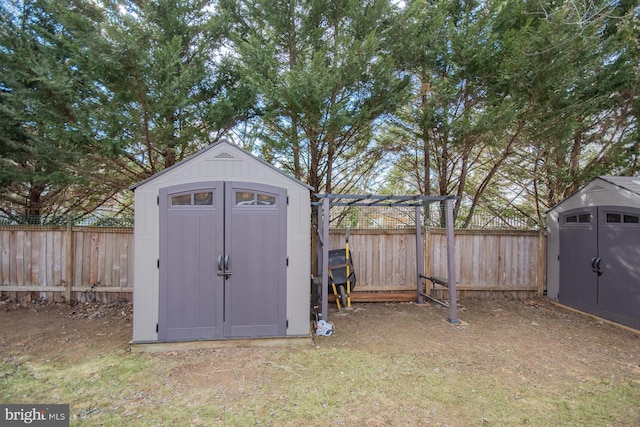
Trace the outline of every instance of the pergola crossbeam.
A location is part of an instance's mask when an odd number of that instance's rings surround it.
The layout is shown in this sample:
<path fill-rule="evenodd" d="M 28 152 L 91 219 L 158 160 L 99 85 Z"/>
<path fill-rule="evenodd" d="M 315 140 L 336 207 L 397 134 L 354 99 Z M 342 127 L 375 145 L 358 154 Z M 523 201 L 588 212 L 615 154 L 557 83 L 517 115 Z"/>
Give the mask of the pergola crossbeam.
<path fill-rule="evenodd" d="M 316 194 L 317 199 L 328 199 L 330 207 L 337 206 L 383 206 L 387 207 L 392 206 L 404 206 L 409 207 L 422 206 L 438 202 L 442 202 L 448 200 L 455 200 L 456 196 L 405 196 L 383 195 L 373 195 L 369 194 L 365 195 L 335 194 Z M 315 206 L 320 206 L 321 202 L 315 202 L 311 204 Z"/>

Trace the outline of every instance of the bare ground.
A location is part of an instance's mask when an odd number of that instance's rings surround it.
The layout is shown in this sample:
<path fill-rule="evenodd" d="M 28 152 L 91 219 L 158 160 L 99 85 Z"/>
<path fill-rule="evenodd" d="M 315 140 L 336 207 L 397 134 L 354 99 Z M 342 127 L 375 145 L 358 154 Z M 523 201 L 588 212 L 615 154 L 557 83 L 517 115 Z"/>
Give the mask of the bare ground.
<path fill-rule="evenodd" d="M 132 308 L 130 303 L 116 303 L 108 305 L 93 303 L 81 303 L 71 306 L 61 303 L 38 303 L 23 305 L 4 301 L 0 306 L 0 360 L 20 356 L 28 356 L 39 359 L 44 358 L 54 363 L 67 364 L 119 348 L 127 348 L 132 332 Z"/>
<path fill-rule="evenodd" d="M 449 310 L 438 306 L 407 303 L 356 304 L 352 311 L 330 309 L 329 318 L 335 325 L 335 335 L 328 337 L 315 337 L 313 348 L 333 355 L 346 348 L 379 355 L 390 363 L 418 359 L 429 372 L 445 372 L 469 376 L 484 375 L 498 382 L 521 385 L 511 398 L 515 402 L 529 398 L 530 389 L 540 389 L 562 397 L 564 385 L 579 383 L 587 388 L 596 383 L 626 381 L 640 397 L 640 334 L 558 307 L 543 299 L 522 301 L 506 300 L 473 300 L 460 302 L 458 316 L 465 324 L 453 326 L 445 322 Z M 115 351 L 126 354 L 132 331 L 131 305 L 125 304 L 102 305 L 86 304 L 71 307 L 60 304 L 19 306 L 5 302 L 0 307 L 0 360 L 3 364 L 19 358 L 49 362 L 55 366 L 68 366 Z M 150 355 L 151 360 L 168 366 L 164 381 L 177 393 L 205 389 L 228 402 L 242 398 L 249 386 L 259 388 L 268 382 L 278 383 L 274 371 L 285 371 L 292 367 L 280 366 L 283 358 L 270 349 L 221 349 L 194 353 L 175 353 Z M 371 425 L 411 425 L 402 418 L 386 418 L 384 411 L 404 411 L 397 403 L 390 402 L 388 407 L 352 417 L 352 421 L 365 422 Z M 640 425 L 639 405 L 623 409 L 627 414 L 611 414 L 612 425 Z M 432 422 L 419 425 L 466 425 L 464 412 L 443 417 L 434 413 Z M 338 362 L 335 373 L 324 373 L 329 376 L 344 375 Z M 190 424 L 200 425 L 200 418 Z M 461 389 L 460 394 L 474 391 Z M 6 397 L 0 395 L 0 401 L 6 402 Z M 482 426 L 482 420 L 474 422 Z"/>

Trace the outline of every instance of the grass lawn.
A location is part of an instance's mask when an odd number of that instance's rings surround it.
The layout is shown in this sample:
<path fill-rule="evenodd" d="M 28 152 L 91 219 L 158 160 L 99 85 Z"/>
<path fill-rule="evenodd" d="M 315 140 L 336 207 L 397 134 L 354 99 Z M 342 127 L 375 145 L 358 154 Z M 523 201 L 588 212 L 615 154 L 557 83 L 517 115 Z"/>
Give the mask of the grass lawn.
<path fill-rule="evenodd" d="M 358 304 L 353 311 L 329 312 L 337 330 L 332 337 L 317 337 L 312 346 L 301 348 L 230 348 L 198 351 L 139 354 L 127 351 L 131 332 L 130 317 L 119 313 L 94 318 L 72 317 L 69 308 L 61 306 L 0 310 L 0 361 L 0 403 L 69 403 L 71 411 L 71 425 L 94 426 L 253 426 L 349 426 L 358 425 L 387 426 L 640 426 L 640 336 L 632 332 L 538 301 L 463 301 L 459 317 L 467 324 L 454 327 L 443 321 L 448 311 L 436 306 L 425 307 L 414 304 Z"/>

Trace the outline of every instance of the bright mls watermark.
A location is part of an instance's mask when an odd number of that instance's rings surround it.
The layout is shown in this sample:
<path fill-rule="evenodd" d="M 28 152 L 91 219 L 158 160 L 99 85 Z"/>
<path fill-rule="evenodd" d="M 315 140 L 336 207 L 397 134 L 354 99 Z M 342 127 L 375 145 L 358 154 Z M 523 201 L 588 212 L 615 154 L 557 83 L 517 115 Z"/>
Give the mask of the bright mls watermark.
<path fill-rule="evenodd" d="M 50 427 L 69 427 L 69 404 L 0 404 L 0 426 L 23 426 L 27 425 L 31 426 Z"/>

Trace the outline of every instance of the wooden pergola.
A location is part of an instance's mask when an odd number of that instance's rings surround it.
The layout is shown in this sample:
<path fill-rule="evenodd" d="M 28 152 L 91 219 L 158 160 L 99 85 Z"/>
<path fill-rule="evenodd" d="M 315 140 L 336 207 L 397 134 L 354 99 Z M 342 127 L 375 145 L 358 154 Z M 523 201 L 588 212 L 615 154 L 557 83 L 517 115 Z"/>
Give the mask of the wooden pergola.
<path fill-rule="evenodd" d="M 449 317 L 445 320 L 453 325 L 461 323 L 457 316 L 456 293 L 456 271 L 454 251 L 454 236 L 453 203 L 457 198 L 453 196 L 404 196 L 380 195 L 314 194 L 319 201 L 313 203 L 318 209 L 318 277 L 322 277 L 321 294 L 323 319 L 328 320 L 328 294 L 329 246 L 324 243 L 329 241 L 329 215 L 331 207 L 338 206 L 348 207 L 352 206 L 369 207 L 373 206 L 392 207 L 415 207 L 416 245 L 416 270 L 417 304 L 423 304 L 425 296 L 423 292 L 424 268 L 424 260 L 422 234 L 421 208 L 432 203 L 444 203 L 446 208 L 446 216 L 445 220 L 447 243 L 447 267 L 448 275 L 447 279 L 449 298 Z"/>

